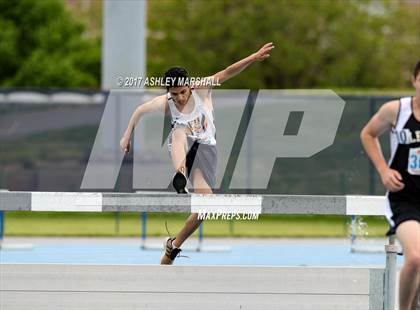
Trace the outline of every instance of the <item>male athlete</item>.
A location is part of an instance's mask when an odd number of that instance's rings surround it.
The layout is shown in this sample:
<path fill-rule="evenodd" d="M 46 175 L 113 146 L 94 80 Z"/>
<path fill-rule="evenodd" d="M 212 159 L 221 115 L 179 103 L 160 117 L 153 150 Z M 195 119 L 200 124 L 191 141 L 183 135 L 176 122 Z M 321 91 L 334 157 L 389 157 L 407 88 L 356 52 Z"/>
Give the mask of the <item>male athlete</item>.
<path fill-rule="evenodd" d="M 135 127 L 144 114 L 157 111 L 169 114 L 172 120 L 172 130 L 169 137 L 168 145 L 173 165 L 176 172 L 172 182 L 174 187 L 178 193 L 189 193 L 186 187 L 188 178 L 192 181 L 194 192 L 201 194 L 211 194 L 216 185 L 217 150 L 216 145 L 216 129 L 214 123 L 213 103 L 211 96 L 211 87 L 204 85 L 184 83 L 189 77 L 187 71 L 180 67 L 175 67 L 168 70 L 165 74 L 165 81 L 170 83 L 166 85 L 167 94 L 159 96 L 141 105 L 134 111 L 127 128 L 120 142 L 121 149 L 127 153 L 131 150 L 131 137 Z M 197 214 L 191 214 L 183 227 L 176 237 L 166 239 L 165 244 L 165 252 L 161 259 L 161 264 L 172 264 L 175 259 L 181 251 L 180 247 L 189 236 L 198 228 L 202 221 L 198 219 Z M 235 76 L 255 61 L 261 61 L 269 57 L 274 46 L 271 42 L 266 44 L 256 52 L 221 71 L 205 79 L 218 83 L 222 83 Z"/>
<path fill-rule="evenodd" d="M 399 300 L 400 310 L 406 310 L 415 309 L 416 295 L 420 289 L 420 162 L 420 59 L 416 65 L 413 73 L 412 82 L 416 92 L 415 97 L 407 97 L 385 103 L 361 131 L 361 139 L 367 153 L 381 177 L 383 183 L 387 190 L 387 217 L 391 225 L 388 235 L 395 234 L 400 242 L 405 256 L 405 261 L 400 276 Z M 382 153 L 378 137 L 389 128 L 391 136 L 391 158 L 388 165 Z"/>

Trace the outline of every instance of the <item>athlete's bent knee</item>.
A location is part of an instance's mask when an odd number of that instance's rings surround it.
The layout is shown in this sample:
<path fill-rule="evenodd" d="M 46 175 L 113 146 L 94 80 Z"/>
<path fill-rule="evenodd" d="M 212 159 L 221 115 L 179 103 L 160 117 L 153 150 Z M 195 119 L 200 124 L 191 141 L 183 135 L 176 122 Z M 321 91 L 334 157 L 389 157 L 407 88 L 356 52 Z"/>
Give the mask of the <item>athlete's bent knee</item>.
<path fill-rule="evenodd" d="M 417 272 L 416 273 L 420 272 L 420 253 L 413 253 L 406 258 L 406 264 L 407 268 L 413 272 Z"/>

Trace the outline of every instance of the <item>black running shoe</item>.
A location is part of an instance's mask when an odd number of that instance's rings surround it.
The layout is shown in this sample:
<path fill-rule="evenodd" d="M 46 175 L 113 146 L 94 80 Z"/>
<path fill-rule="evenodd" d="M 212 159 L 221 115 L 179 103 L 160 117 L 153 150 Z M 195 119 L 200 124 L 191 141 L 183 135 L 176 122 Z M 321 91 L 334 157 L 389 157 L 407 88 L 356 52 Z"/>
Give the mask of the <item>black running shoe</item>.
<path fill-rule="evenodd" d="M 165 252 L 161 258 L 160 264 L 163 265 L 172 265 L 176 257 L 180 255 L 178 254 L 182 251 L 181 250 L 180 248 L 174 248 L 171 242 L 175 240 L 175 238 L 170 238 L 170 237 L 166 239 L 164 243 L 164 248 Z"/>
<path fill-rule="evenodd" d="M 172 181 L 173 186 L 179 195 L 180 194 L 187 194 L 189 193 L 187 187 L 187 180 L 184 174 L 180 172 L 178 172 L 174 175 L 173 179 L 173 183 Z"/>

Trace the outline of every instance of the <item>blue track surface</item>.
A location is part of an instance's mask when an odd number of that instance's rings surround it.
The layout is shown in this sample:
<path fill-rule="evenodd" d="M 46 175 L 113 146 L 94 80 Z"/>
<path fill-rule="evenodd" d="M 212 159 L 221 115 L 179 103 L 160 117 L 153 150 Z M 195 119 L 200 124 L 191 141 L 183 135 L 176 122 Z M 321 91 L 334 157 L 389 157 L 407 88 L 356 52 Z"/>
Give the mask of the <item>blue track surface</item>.
<path fill-rule="evenodd" d="M 200 252 L 182 252 L 190 258 L 178 258 L 175 264 L 182 265 L 238 265 L 271 266 L 385 266 L 385 253 L 350 253 L 350 245 L 327 245 L 319 243 L 293 245 L 294 244 L 266 244 L 262 245 L 242 244 L 232 246 L 232 251 L 222 253 Z M 0 263 L 67 263 L 90 264 L 158 264 L 162 252 L 155 250 L 141 250 L 139 246 L 120 244 L 122 245 L 70 245 L 62 244 L 44 245 L 40 244 L 31 250 L 0 250 Z M 403 257 L 398 257 L 399 265 L 403 263 Z"/>

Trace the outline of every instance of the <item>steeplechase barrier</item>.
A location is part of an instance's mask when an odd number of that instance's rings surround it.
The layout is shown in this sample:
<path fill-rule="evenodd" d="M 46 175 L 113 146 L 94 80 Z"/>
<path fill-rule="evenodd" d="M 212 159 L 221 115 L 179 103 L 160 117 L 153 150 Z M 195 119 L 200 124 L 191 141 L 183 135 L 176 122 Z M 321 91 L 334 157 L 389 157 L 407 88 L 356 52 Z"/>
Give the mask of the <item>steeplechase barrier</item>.
<path fill-rule="evenodd" d="M 288 309 L 350 309 L 389 310 L 394 309 L 395 300 L 396 264 L 397 247 L 392 236 L 385 248 L 386 268 L 326 267 L 261 267 L 239 266 L 174 266 L 43 264 L 0 264 L 0 304 L 4 310 L 19 309 L 162 309 Z M 0 192 L 0 211 L 113 212 L 200 212 L 204 210 L 220 209 L 241 213 L 282 214 L 361 215 L 384 216 L 384 196 L 325 196 L 303 195 L 188 195 L 141 193 L 123 193 L 7 192 Z"/>

